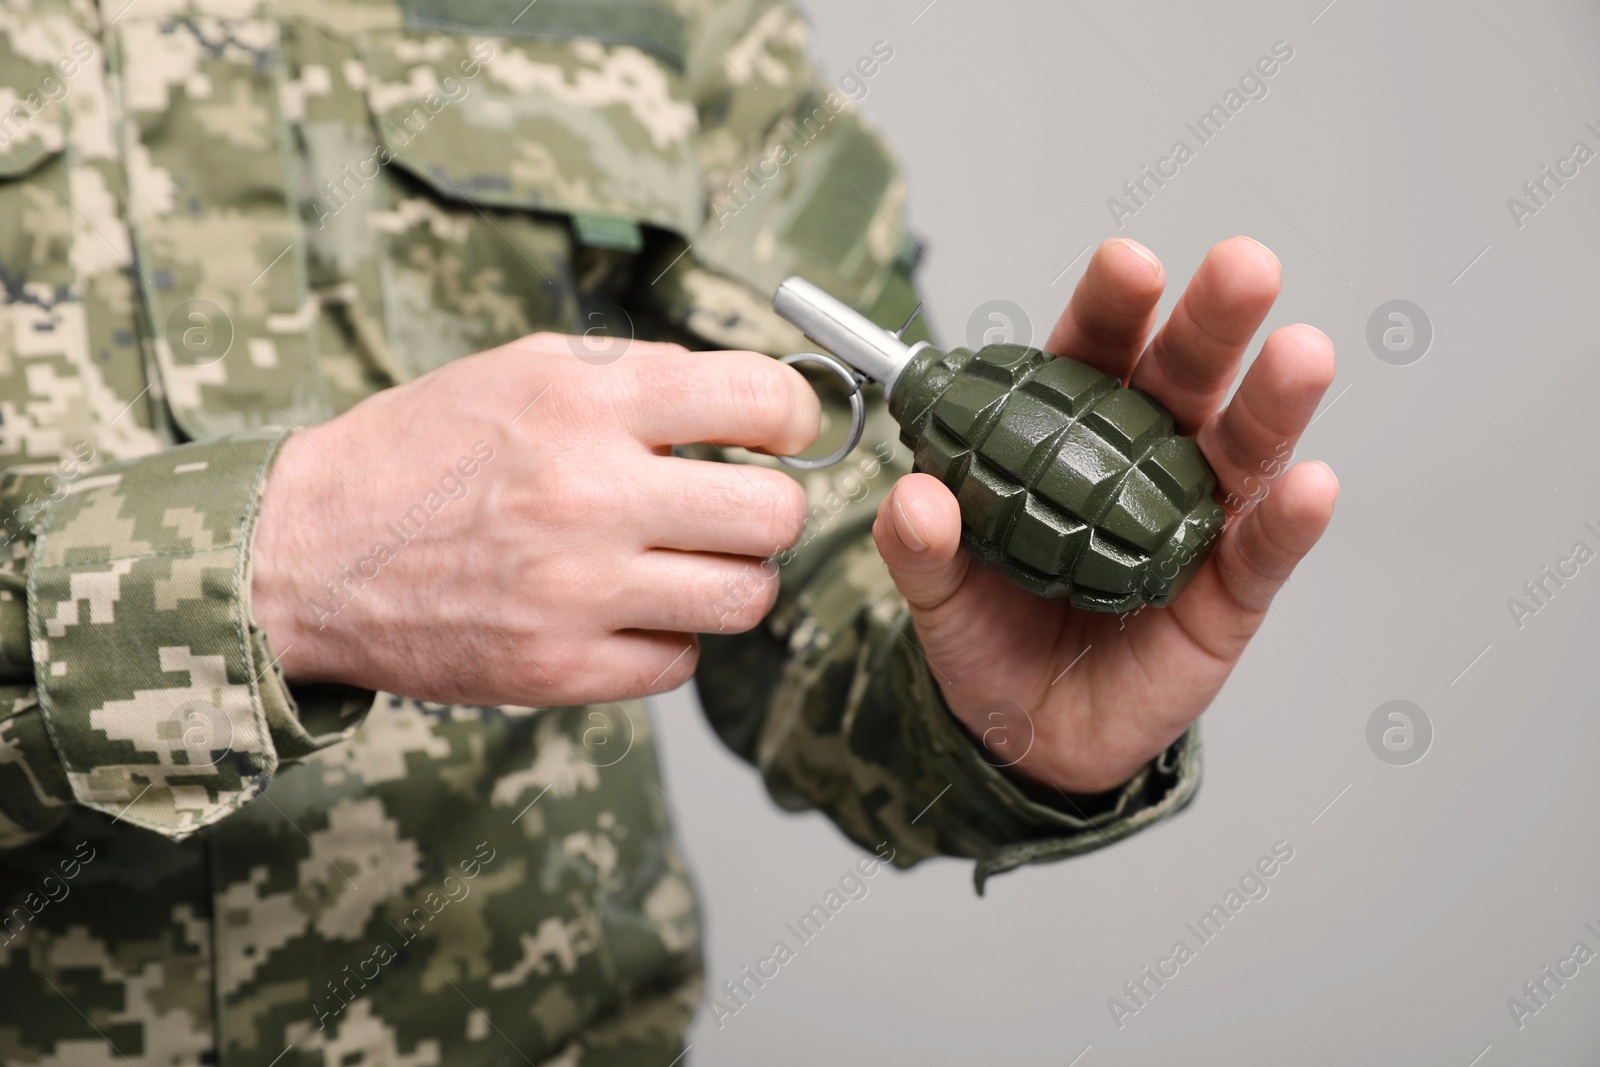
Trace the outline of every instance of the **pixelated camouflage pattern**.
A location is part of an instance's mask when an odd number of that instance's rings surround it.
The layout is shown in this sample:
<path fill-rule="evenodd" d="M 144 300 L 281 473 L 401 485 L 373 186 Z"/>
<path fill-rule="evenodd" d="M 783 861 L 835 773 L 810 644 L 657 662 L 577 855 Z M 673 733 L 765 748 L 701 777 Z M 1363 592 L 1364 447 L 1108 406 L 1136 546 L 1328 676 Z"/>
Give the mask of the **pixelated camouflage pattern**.
<path fill-rule="evenodd" d="M 649 720 L 638 702 L 587 708 L 476 708 L 285 683 L 248 609 L 250 544 L 261 482 L 288 427 L 329 418 L 376 390 L 537 329 L 572 331 L 619 311 L 639 336 L 782 353 L 803 343 L 767 306 L 776 279 L 801 272 L 889 324 L 915 302 L 900 219 L 903 186 L 886 151 L 809 67 L 804 22 L 775 0 L 606 0 L 607 27 L 563 36 L 547 11 L 519 29 L 516 2 L 417 0 L 6 0 L 0 9 L 0 752 L 0 1063 L 43 1065 L 660 1065 L 676 1063 L 701 990 L 698 904 L 674 843 Z M 1198 781 L 1198 749 L 1191 734 L 1114 795 L 1070 801 L 1042 796 L 993 765 L 945 709 L 867 531 L 878 499 L 910 461 L 876 398 L 863 446 L 837 469 L 801 474 L 814 508 L 799 546 L 773 561 L 783 585 L 778 609 L 755 633 L 706 637 L 698 688 L 715 728 L 787 808 L 820 807 L 864 847 L 891 844 L 901 865 L 940 853 L 977 858 L 979 875 L 1096 848 L 1181 808 Z M 843 433 L 844 399 L 823 382 L 826 435 Z"/>

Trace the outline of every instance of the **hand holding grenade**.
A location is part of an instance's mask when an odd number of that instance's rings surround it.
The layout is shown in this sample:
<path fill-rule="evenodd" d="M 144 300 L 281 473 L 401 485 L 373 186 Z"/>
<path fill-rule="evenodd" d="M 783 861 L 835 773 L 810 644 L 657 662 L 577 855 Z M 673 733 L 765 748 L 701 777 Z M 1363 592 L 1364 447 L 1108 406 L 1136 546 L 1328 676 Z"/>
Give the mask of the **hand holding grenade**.
<path fill-rule="evenodd" d="M 1076 608 L 1117 613 L 1171 602 L 1198 570 L 1221 533 L 1227 514 L 1212 498 L 1216 477 L 1192 440 L 1175 434 L 1173 418 L 1149 397 L 1079 362 L 1020 345 L 992 344 L 973 352 L 961 347 L 944 353 L 924 343 L 912 347 L 802 278 L 789 278 L 774 296 L 774 310 L 830 354 L 802 353 L 786 357 L 785 363 L 819 362 L 850 385 L 853 427 L 844 447 L 818 462 L 784 457 L 792 466 L 824 466 L 842 459 L 858 442 L 865 419 L 860 381 L 879 381 L 918 470 L 939 478 L 957 498 L 963 522 L 963 543 L 986 563 L 1001 566 L 1011 580 L 1041 597 L 1067 597 Z"/>

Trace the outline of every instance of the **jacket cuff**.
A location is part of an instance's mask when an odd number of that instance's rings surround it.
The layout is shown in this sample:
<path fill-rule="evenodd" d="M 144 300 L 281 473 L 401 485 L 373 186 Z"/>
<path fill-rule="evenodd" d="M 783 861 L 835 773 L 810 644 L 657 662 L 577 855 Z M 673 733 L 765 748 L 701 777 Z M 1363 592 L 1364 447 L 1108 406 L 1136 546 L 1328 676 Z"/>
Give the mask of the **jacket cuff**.
<path fill-rule="evenodd" d="M 980 895 L 989 876 L 1024 865 L 1064 859 L 1106 847 L 1184 809 L 1196 794 L 1202 771 L 1197 723 L 1119 788 L 1093 796 L 1073 796 L 1012 774 L 959 722 L 929 680 L 936 699 L 915 702 L 907 712 L 916 720 L 913 730 L 921 735 L 957 803 L 985 813 L 971 825 L 985 829 L 986 846 L 979 850 L 973 876 Z"/>
<path fill-rule="evenodd" d="M 298 758 L 345 735 L 331 725 L 354 718 L 328 708 L 356 709 L 351 690 L 316 691 L 317 707 L 304 716 L 277 666 L 266 636 L 250 621 L 251 549 L 263 486 L 287 432 L 273 429 L 240 433 L 106 466 L 76 481 L 68 495 L 46 511 L 35 547 L 28 585 L 29 626 L 40 710 L 77 802 L 177 839 L 224 818 L 265 788 L 281 759 Z M 314 735 L 303 722 L 327 723 Z"/>

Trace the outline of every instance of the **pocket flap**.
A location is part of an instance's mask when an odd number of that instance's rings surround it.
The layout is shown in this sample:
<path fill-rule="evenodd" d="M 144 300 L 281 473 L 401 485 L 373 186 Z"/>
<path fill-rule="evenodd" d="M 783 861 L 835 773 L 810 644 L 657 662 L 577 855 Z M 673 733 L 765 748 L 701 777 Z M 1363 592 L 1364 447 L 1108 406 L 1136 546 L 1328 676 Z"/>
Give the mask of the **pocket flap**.
<path fill-rule="evenodd" d="M 446 198 L 477 206 L 623 218 L 688 235 L 698 230 L 704 215 L 703 180 L 692 146 L 699 119 L 681 77 L 669 64 L 631 45 L 606 45 L 596 41 L 506 40 L 400 30 L 369 34 L 364 41 L 368 100 L 378 137 L 390 160 Z"/>

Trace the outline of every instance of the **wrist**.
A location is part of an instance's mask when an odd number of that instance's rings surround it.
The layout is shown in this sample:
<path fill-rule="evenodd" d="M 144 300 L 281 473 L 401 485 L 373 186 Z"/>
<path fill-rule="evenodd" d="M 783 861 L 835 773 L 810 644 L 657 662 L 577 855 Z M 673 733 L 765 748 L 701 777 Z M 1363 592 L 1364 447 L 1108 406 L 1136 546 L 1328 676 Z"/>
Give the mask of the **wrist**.
<path fill-rule="evenodd" d="M 319 604 L 313 586 L 322 554 L 313 543 L 318 527 L 329 525 L 331 502 L 319 476 L 327 464 L 319 459 L 305 430 L 292 433 L 282 444 L 262 492 L 251 555 L 250 614 L 255 625 L 265 633 L 279 667 L 289 682 L 341 680 L 323 652 L 325 626 L 317 613 Z"/>
<path fill-rule="evenodd" d="M 1091 741 L 1076 718 L 1042 707 L 1030 711 L 1007 701 L 987 703 L 975 709 L 959 708 L 947 698 L 947 706 L 985 755 L 986 761 L 1013 779 L 1056 794 L 1087 798 L 1114 791 L 1126 784 L 1148 760 L 1136 758 L 1126 751 L 1105 751 Z"/>

